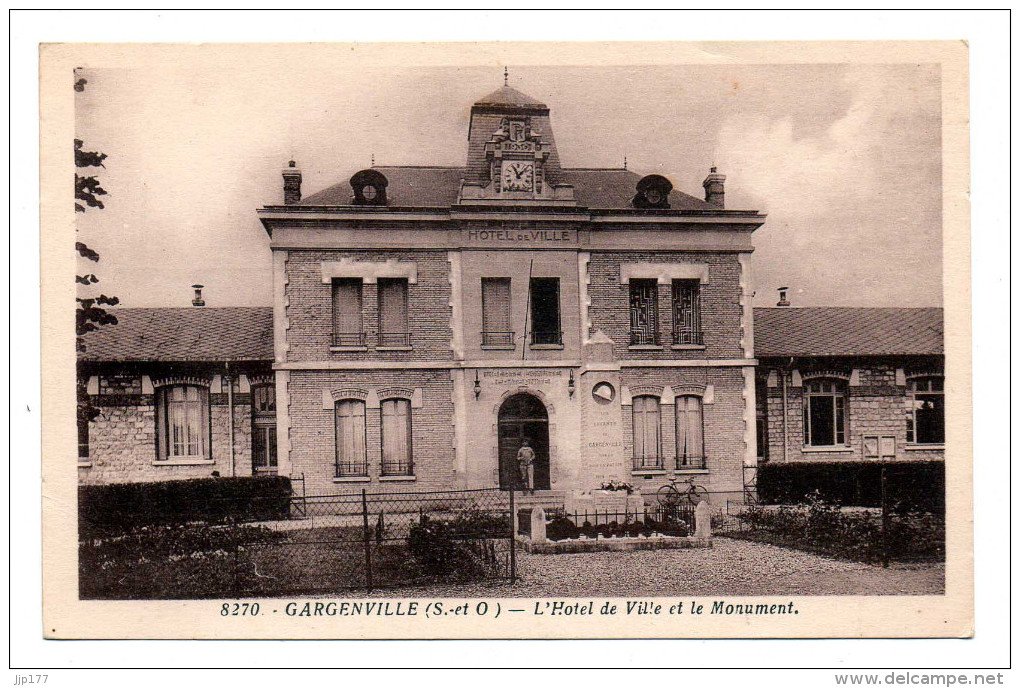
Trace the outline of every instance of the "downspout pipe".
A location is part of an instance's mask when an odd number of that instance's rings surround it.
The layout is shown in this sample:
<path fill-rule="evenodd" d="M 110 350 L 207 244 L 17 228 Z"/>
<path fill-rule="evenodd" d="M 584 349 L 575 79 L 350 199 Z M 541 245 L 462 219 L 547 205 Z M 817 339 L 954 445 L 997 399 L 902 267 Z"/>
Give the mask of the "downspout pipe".
<path fill-rule="evenodd" d="M 788 460 L 788 392 L 787 388 L 789 371 L 792 367 L 793 359 L 791 358 L 789 363 L 783 371 L 782 382 L 782 414 L 783 440 L 783 460 L 785 464 Z"/>
<path fill-rule="evenodd" d="M 235 443 L 233 389 L 233 385 L 230 370 L 229 361 L 225 365 L 225 370 L 224 381 L 227 387 L 228 415 L 228 448 L 230 460 L 230 477 L 236 477 Z"/>

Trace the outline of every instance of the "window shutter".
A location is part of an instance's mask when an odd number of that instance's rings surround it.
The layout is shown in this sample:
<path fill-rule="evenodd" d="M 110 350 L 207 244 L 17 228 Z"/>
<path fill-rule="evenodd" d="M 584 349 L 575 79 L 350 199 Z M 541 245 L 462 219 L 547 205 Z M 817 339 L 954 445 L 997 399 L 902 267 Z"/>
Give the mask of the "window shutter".
<path fill-rule="evenodd" d="M 660 454 L 661 436 L 659 418 L 659 399 L 649 396 L 640 396 L 633 399 L 634 453 L 635 458 L 657 458 Z"/>
<path fill-rule="evenodd" d="M 410 437 L 411 427 L 410 402 L 405 399 L 390 399 L 381 402 L 382 428 L 382 449 L 383 473 L 389 475 L 403 475 L 412 473 L 411 464 L 411 441 Z"/>
<path fill-rule="evenodd" d="M 362 281 L 358 279 L 335 279 L 333 283 L 333 329 L 335 334 L 350 334 L 363 332 L 362 314 Z"/>
<path fill-rule="evenodd" d="M 657 285 L 656 280 L 630 280 L 630 310 L 631 344 L 658 344 L 658 308 Z"/>
<path fill-rule="evenodd" d="M 380 332 L 386 334 L 399 334 L 408 332 L 407 321 L 407 281 L 403 279 L 379 279 L 378 284 L 379 306 L 379 318 Z"/>
<path fill-rule="evenodd" d="M 365 441 L 365 403 L 358 400 L 345 400 L 337 403 L 336 410 L 336 428 L 337 436 L 336 440 L 338 465 L 337 470 L 338 475 L 360 475 L 365 473 L 365 460 L 366 456 Z"/>
<path fill-rule="evenodd" d="M 509 278 L 482 278 L 483 331 L 488 333 L 499 332 L 507 332 L 511 331 L 510 304 L 510 292 L 511 282 Z"/>

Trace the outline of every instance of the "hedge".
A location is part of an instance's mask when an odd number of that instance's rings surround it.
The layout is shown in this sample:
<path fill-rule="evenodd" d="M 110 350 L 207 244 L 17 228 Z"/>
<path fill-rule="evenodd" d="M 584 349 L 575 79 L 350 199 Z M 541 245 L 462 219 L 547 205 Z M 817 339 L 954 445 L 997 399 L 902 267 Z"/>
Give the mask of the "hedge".
<path fill-rule="evenodd" d="M 822 500 L 846 506 L 881 507 L 881 463 L 874 461 L 849 461 L 845 462 L 765 463 L 758 471 L 757 486 L 759 500 L 766 504 L 790 504 L 805 503 L 808 494 L 818 491 Z M 945 509 L 945 478 L 944 461 L 911 462 L 891 461 L 885 463 L 887 500 L 892 509 L 901 512 L 914 511 L 942 514 Z"/>
<path fill-rule="evenodd" d="M 138 526 L 171 524 L 198 521 L 209 523 L 274 520 L 285 518 L 289 515 L 289 499 L 292 495 L 290 478 L 282 476 L 261 477 L 207 478 L 171 481 L 80 486 L 78 495 L 79 517 L 79 533 L 81 537 L 126 531 Z"/>

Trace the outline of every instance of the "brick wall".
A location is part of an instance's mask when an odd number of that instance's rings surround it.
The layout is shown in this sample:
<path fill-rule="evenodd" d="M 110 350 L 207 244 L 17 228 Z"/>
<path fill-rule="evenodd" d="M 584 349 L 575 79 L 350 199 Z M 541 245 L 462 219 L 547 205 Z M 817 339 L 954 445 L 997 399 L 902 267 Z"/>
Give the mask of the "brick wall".
<path fill-rule="evenodd" d="M 141 394 L 141 377 L 124 374 L 100 376 L 100 395 L 93 397 L 93 403 L 101 412 L 89 425 L 89 463 L 78 467 L 79 484 L 96 484 L 130 482 L 145 482 L 210 477 L 214 470 L 224 477 L 230 475 L 227 394 L 210 394 L 211 452 L 213 462 L 194 465 L 154 464 L 156 457 L 156 438 L 154 394 Z M 241 476 L 252 475 L 250 394 L 234 393 L 235 474 Z"/>
<path fill-rule="evenodd" d="M 782 375 L 787 375 L 787 436 L 786 461 L 830 461 L 863 460 L 863 435 L 895 436 L 896 440 L 896 460 L 931 460 L 944 458 L 944 449 L 906 449 L 907 408 L 907 387 L 896 385 L 896 362 L 870 362 L 867 366 L 858 368 L 859 385 L 848 386 L 849 433 L 847 450 L 835 452 L 805 451 L 804 434 L 804 386 L 793 386 L 792 372 L 776 368 L 777 382 L 776 387 L 766 387 L 767 400 L 768 456 L 770 461 L 784 461 L 783 430 Z M 763 365 L 758 372 L 761 377 L 767 377 L 770 369 Z M 802 375 L 809 374 L 807 370 L 800 370 Z"/>
<path fill-rule="evenodd" d="M 641 385 L 670 386 L 684 384 L 713 385 L 713 403 L 703 404 L 703 416 L 707 475 L 698 475 L 696 482 L 713 491 L 739 492 L 743 489 L 744 427 L 743 375 L 740 368 L 643 368 L 623 370 L 621 382 L 630 389 Z M 675 464 L 675 405 L 661 405 L 662 450 L 668 469 Z M 633 423 L 631 406 L 624 406 L 622 419 L 625 457 L 633 457 Z M 666 474 L 649 478 L 640 475 L 632 476 L 632 482 L 648 495 L 667 482 L 672 470 Z"/>
<path fill-rule="evenodd" d="M 286 294 L 288 306 L 285 313 L 290 326 L 286 333 L 289 361 L 331 360 L 340 361 L 366 360 L 387 361 L 428 360 L 451 360 L 451 353 L 449 264 L 446 251 L 403 251 L 393 250 L 349 251 L 313 251 L 293 250 L 288 252 Z M 363 285 L 363 321 L 368 352 L 331 352 L 332 320 L 332 289 L 330 284 L 322 282 L 321 262 L 339 261 L 345 258 L 371 262 L 382 262 L 389 260 L 414 262 L 417 267 L 417 282 L 408 285 L 408 319 L 412 351 L 375 351 L 378 329 L 378 315 L 377 284 Z"/>
<path fill-rule="evenodd" d="M 614 341 L 617 359 L 689 359 L 710 358 L 723 359 L 744 357 L 740 346 L 742 309 L 741 305 L 740 266 L 738 254 L 728 253 L 688 252 L 668 253 L 664 252 L 646 253 L 592 252 L 588 267 L 590 283 L 589 292 L 591 303 L 589 312 L 593 328 L 602 331 Z M 672 284 L 658 284 L 659 329 L 660 341 L 664 346 L 662 351 L 629 350 L 630 334 L 629 285 L 620 285 L 620 264 L 635 262 L 663 263 L 696 263 L 709 265 L 709 282 L 701 285 L 701 312 L 705 349 L 687 350 L 671 349 L 673 327 L 672 318 Z"/>
<path fill-rule="evenodd" d="M 289 387 L 289 403 L 291 460 L 291 476 L 296 477 L 303 473 L 306 481 L 305 488 L 309 495 L 333 494 L 361 490 L 394 492 L 453 489 L 455 485 L 452 383 L 449 370 L 393 370 L 389 371 L 291 371 Z M 381 465 L 380 408 L 366 408 L 366 449 L 369 477 L 367 481 L 335 481 L 335 422 L 333 408 L 324 408 L 323 391 L 350 389 L 366 391 L 384 389 L 388 387 L 422 388 L 422 408 L 412 408 L 412 452 L 415 476 L 413 481 L 380 479 Z"/>

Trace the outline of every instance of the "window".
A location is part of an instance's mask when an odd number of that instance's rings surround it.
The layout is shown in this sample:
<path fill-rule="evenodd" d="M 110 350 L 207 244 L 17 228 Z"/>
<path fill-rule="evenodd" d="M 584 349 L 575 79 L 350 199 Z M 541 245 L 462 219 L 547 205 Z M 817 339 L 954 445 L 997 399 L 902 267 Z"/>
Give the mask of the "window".
<path fill-rule="evenodd" d="M 910 379 L 909 386 L 910 409 L 907 420 L 907 442 L 919 444 L 944 444 L 945 438 L 944 378 L 933 376 L 929 377 Z"/>
<path fill-rule="evenodd" d="M 404 279 L 379 278 L 378 283 L 379 335 L 378 346 L 405 347 L 410 346 L 410 337 L 408 323 L 408 281 Z"/>
<path fill-rule="evenodd" d="M 511 278 L 483 278 L 481 282 L 482 288 L 482 346 L 512 347 L 515 345 L 514 336 L 511 326 Z"/>
<path fill-rule="evenodd" d="M 336 477 L 367 476 L 365 417 L 365 404 L 362 400 L 349 399 L 336 402 L 335 409 L 336 441 Z"/>
<path fill-rule="evenodd" d="M 804 443 L 809 446 L 826 446 L 845 445 L 847 436 L 846 389 L 845 384 L 842 380 L 820 379 L 807 382 L 805 386 L 804 425 Z"/>
<path fill-rule="evenodd" d="M 80 415 L 77 420 L 78 442 L 78 460 L 83 463 L 89 461 L 89 421 Z M 80 408 L 78 413 L 81 414 Z"/>
<path fill-rule="evenodd" d="M 276 427 L 275 386 L 268 384 L 252 387 L 252 464 L 254 473 L 274 473 L 278 467 L 277 454 Z"/>
<path fill-rule="evenodd" d="M 659 345 L 658 328 L 658 304 L 657 281 L 653 279 L 631 279 L 630 284 L 630 317 L 631 345 Z"/>
<path fill-rule="evenodd" d="M 676 425 L 676 469 L 705 468 L 705 463 L 702 400 L 699 396 L 680 396 L 675 399 Z"/>
<path fill-rule="evenodd" d="M 700 283 L 696 280 L 683 280 L 677 279 L 672 281 L 673 313 L 673 343 L 679 345 L 703 345 L 703 338 L 701 326 Z"/>
<path fill-rule="evenodd" d="M 365 346 L 365 337 L 362 316 L 362 279 L 343 278 L 333 280 L 333 346 Z"/>
<path fill-rule="evenodd" d="M 381 402 L 382 426 L 381 430 L 382 448 L 382 476 L 413 476 L 411 429 L 411 408 L 410 401 L 406 399 L 388 399 Z"/>
<path fill-rule="evenodd" d="M 210 434 L 209 393 L 207 388 L 193 385 L 174 385 L 158 388 L 156 409 L 158 434 L 157 459 L 162 461 L 173 460 L 210 460 Z"/>
<path fill-rule="evenodd" d="M 635 470 L 651 470 L 663 468 L 661 445 L 660 412 L 660 404 L 657 396 L 635 396 L 632 401 L 633 425 L 633 443 L 634 447 L 633 458 Z"/>
<path fill-rule="evenodd" d="M 562 345 L 560 317 L 559 290 L 559 278 L 532 278 L 530 284 L 531 328 L 532 332 L 531 341 L 532 345 Z"/>

